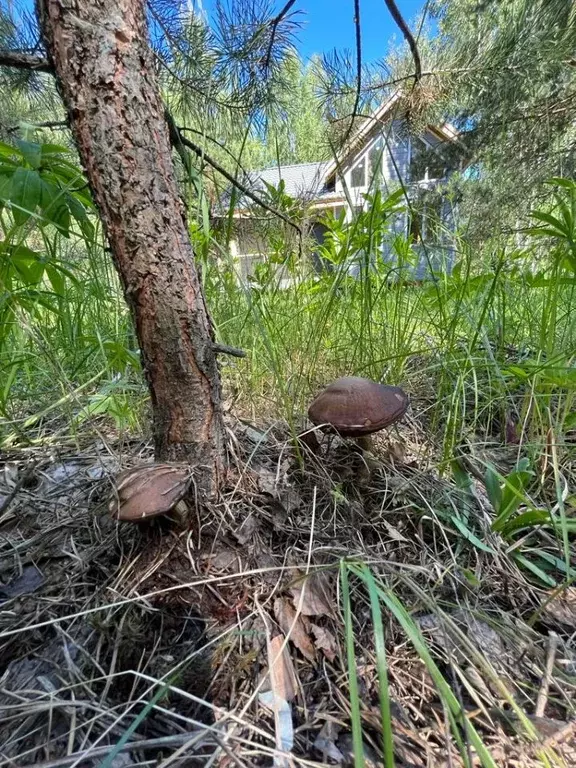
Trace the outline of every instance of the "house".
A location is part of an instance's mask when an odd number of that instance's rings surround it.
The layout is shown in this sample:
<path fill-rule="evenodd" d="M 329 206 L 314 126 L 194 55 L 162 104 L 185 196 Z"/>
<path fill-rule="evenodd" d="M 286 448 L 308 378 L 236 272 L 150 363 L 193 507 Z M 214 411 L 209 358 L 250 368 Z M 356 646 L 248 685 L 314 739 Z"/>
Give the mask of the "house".
<path fill-rule="evenodd" d="M 400 94 L 396 94 L 382 105 L 357 128 L 338 157 L 330 161 L 271 167 L 251 174 L 250 182 L 254 190 L 268 195 L 273 188 L 279 188 L 279 200 L 294 199 L 305 205 L 307 229 L 318 244 L 322 243 L 327 230 L 326 215 L 351 221 L 366 203 L 366 195 L 380 189 L 385 196 L 400 188 L 404 191 L 402 209 L 392 217 L 388 233 L 381 245 L 383 259 L 390 264 L 395 261 L 394 240 L 396 234 L 405 234 L 412 244 L 411 279 L 422 279 L 432 269 L 450 271 L 454 252 L 452 241 L 455 225 L 455 209 L 444 190 L 448 178 L 463 162 L 464 156 L 455 129 L 449 125 L 429 126 L 419 135 L 412 135 L 402 114 Z M 255 272 L 258 263 L 268 263 L 270 259 L 270 241 L 260 225 L 271 218 L 260 208 L 240 199 L 234 210 L 234 238 L 229 247 L 241 277 L 246 280 Z M 353 258 L 348 270 L 352 275 L 358 267 Z M 316 259 L 315 267 L 320 270 L 321 264 Z M 284 269 L 283 280 L 288 279 Z"/>

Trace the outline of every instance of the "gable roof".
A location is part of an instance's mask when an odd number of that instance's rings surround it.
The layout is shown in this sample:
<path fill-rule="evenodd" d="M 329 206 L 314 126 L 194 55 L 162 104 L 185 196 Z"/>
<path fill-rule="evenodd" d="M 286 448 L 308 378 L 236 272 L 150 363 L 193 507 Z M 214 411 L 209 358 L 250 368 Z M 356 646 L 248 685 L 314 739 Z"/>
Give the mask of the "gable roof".
<path fill-rule="evenodd" d="M 346 144 L 339 153 L 339 157 L 330 161 L 326 170 L 325 180 L 327 181 L 334 175 L 338 168 L 345 164 L 347 160 L 363 141 L 367 140 L 370 135 L 389 121 L 393 114 L 394 108 L 402 101 L 403 95 L 400 91 L 397 91 L 372 112 L 360 125 L 356 131 L 352 133 Z M 442 141 L 454 143 L 458 140 L 458 131 L 447 122 L 440 126 L 428 125 L 426 129 L 433 133 Z"/>

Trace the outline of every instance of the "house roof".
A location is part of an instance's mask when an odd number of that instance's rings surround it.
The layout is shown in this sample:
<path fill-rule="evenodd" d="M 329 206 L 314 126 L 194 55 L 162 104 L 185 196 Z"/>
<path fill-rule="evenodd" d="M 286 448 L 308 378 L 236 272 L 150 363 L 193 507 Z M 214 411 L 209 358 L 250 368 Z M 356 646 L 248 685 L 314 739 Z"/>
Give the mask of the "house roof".
<path fill-rule="evenodd" d="M 316 196 L 321 192 L 329 163 L 325 162 L 316 162 L 290 165 L 276 166 L 255 172 L 255 186 L 260 189 L 264 189 L 264 182 L 277 186 L 281 180 L 284 181 L 286 194 L 292 197 L 299 197 L 312 195 Z"/>
<path fill-rule="evenodd" d="M 242 179 L 243 184 L 258 193 L 266 192 L 266 184 L 278 187 L 280 180 L 284 181 L 286 194 L 293 198 L 323 199 L 331 194 L 324 190 L 328 161 L 276 166 L 260 170 L 248 172 Z M 216 206 L 217 211 L 215 215 L 227 215 L 232 189 L 228 188 L 220 197 Z M 250 200 L 243 194 L 237 198 L 235 207 L 236 211 L 250 208 Z"/>

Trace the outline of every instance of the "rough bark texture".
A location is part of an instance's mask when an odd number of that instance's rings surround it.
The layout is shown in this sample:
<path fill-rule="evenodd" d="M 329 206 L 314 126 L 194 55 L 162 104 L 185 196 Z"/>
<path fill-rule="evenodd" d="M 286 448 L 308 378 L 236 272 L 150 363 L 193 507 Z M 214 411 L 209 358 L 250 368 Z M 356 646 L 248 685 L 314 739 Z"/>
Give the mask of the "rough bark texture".
<path fill-rule="evenodd" d="M 167 128 L 154 72 L 143 2 L 139 0 L 39 0 L 39 19 L 68 114 L 71 128 L 97 204 L 134 319 L 145 372 L 151 393 L 157 459 L 188 461 L 206 469 L 201 475 L 203 489 L 214 489 L 223 460 L 224 434 L 220 406 L 219 374 L 212 342 L 213 335 L 178 194 Z"/>

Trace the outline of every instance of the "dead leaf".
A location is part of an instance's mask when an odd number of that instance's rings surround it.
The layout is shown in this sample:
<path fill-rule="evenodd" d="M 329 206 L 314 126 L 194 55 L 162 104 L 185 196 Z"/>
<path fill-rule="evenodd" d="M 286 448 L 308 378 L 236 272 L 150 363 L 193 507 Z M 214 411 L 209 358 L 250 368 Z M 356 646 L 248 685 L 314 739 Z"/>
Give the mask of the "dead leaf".
<path fill-rule="evenodd" d="M 278 571 L 280 570 L 281 564 L 268 552 L 259 552 L 255 557 L 256 568 L 261 569 L 259 576 L 266 584 L 276 585 L 278 578 Z"/>
<path fill-rule="evenodd" d="M 240 544 L 244 545 L 251 539 L 256 531 L 259 527 L 259 523 L 256 517 L 251 512 L 243 521 L 239 528 L 233 532 L 233 534 Z"/>
<path fill-rule="evenodd" d="M 296 694 L 296 678 L 292 660 L 288 651 L 287 645 L 282 647 L 285 641 L 284 635 L 279 634 L 270 640 L 268 644 L 269 676 L 269 687 L 276 695 L 288 702 L 292 701 Z"/>
<path fill-rule="evenodd" d="M 565 589 L 544 605 L 542 612 L 544 616 L 554 619 L 556 621 L 566 625 L 572 627 L 576 624 L 576 587 L 571 586 Z"/>
<path fill-rule="evenodd" d="M 389 458 L 393 463 L 395 462 L 399 464 L 405 463 L 407 448 L 405 443 L 397 440 L 391 440 L 388 446 Z"/>
<path fill-rule="evenodd" d="M 336 747 L 335 743 L 340 731 L 340 725 L 332 720 L 327 720 L 322 727 L 317 736 L 314 742 L 314 747 L 323 754 L 324 759 L 329 758 L 338 763 L 342 763 L 344 758 L 342 752 Z"/>
<path fill-rule="evenodd" d="M 344 765 L 356 765 L 358 756 L 354 755 L 354 747 L 352 734 L 345 733 L 338 738 L 336 745 L 344 757 Z M 377 753 L 369 744 L 363 743 L 362 746 L 363 756 L 363 760 L 365 768 L 379 768 L 382 764 Z"/>
<path fill-rule="evenodd" d="M 302 654 L 307 659 L 312 662 L 315 662 L 316 656 L 313 644 L 306 630 L 301 616 L 297 616 L 296 612 L 290 603 L 287 598 L 277 598 L 274 603 L 274 613 L 280 627 L 285 634 Z"/>
<path fill-rule="evenodd" d="M 269 441 L 268 431 L 263 431 L 247 423 L 238 425 L 237 430 L 244 434 L 248 440 L 257 445 L 265 443 Z"/>
<path fill-rule="evenodd" d="M 495 705 L 494 697 L 478 670 L 472 664 L 468 664 L 463 670 L 466 677 L 478 695 L 492 706 Z"/>
<path fill-rule="evenodd" d="M 301 578 L 290 590 L 295 607 L 300 610 L 303 615 L 308 616 L 333 616 L 332 602 L 330 598 L 330 584 L 328 575 L 321 572 L 317 572 Z"/>
<path fill-rule="evenodd" d="M 267 503 L 267 507 L 271 514 L 271 519 L 272 525 L 275 531 L 285 531 L 288 521 L 288 516 L 287 511 L 281 502 L 276 499 L 270 499 Z"/>
<path fill-rule="evenodd" d="M 489 660 L 495 663 L 502 659 L 506 651 L 502 638 L 496 631 L 485 622 L 477 619 L 471 615 L 467 616 L 468 632 L 470 638 Z"/>
<path fill-rule="evenodd" d="M 19 475 L 18 464 L 15 462 L 8 461 L 4 463 L 3 472 L 3 481 L 6 487 L 11 490 L 15 488 L 18 482 L 18 477 Z"/>
<path fill-rule="evenodd" d="M 0 586 L 0 599 L 9 599 L 20 596 L 30 594 L 40 587 L 44 582 L 44 577 L 40 570 L 33 565 L 24 565 L 21 575 L 14 579 L 6 585 Z"/>
<path fill-rule="evenodd" d="M 262 493 L 266 493 L 275 497 L 278 483 L 277 475 L 276 472 L 270 470 L 263 467 L 253 467 L 257 473 L 258 483 L 259 488 Z"/>
<path fill-rule="evenodd" d="M 382 522 L 387 531 L 390 538 L 396 541 L 406 542 L 409 540 L 399 532 L 397 528 L 393 526 L 385 520 L 382 520 Z"/>
<path fill-rule="evenodd" d="M 213 554 L 210 558 L 210 566 L 211 570 L 220 571 L 228 571 L 237 573 L 240 569 L 240 564 L 238 555 L 233 549 L 221 549 Z"/>
<path fill-rule="evenodd" d="M 292 488 L 285 488 L 280 494 L 279 500 L 282 505 L 288 514 L 289 515 L 300 508 L 303 503 L 302 498 L 296 490 Z"/>
<path fill-rule="evenodd" d="M 328 630 L 315 624 L 310 624 L 310 630 L 314 638 L 316 648 L 322 650 L 329 661 L 333 662 L 336 656 L 337 645 L 334 635 Z"/>
<path fill-rule="evenodd" d="M 576 724 L 576 721 L 562 721 L 543 717 L 539 717 L 532 715 L 527 715 L 528 718 L 538 730 L 539 734 L 544 740 L 550 744 L 560 742 L 568 736 L 573 735 Z"/>

